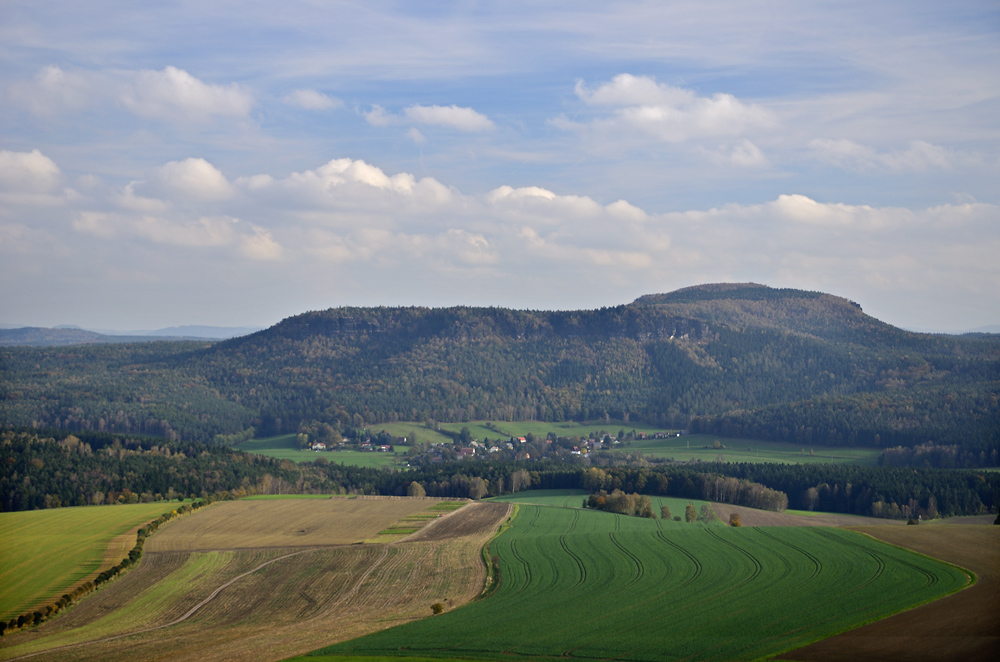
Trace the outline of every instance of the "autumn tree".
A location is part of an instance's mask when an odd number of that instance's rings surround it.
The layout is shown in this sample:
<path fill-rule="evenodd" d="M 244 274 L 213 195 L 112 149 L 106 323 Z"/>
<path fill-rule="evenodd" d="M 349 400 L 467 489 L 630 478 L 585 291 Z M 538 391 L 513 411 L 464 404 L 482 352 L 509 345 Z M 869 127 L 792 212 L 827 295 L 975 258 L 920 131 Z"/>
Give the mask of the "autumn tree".
<path fill-rule="evenodd" d="M 426 492 L 424 487 L 420 483 L 416 481 L 412 481 L 407 489 L 407 495 L 411 497 L 422 497 L 426 496 Z"/>
<path fill-rule="evenodd" d="M 730 514 L 729 525 L 733 527 L 741 527 L 742 525 L 741 519 L 739 514 L 735 512 Z"/>
<path fill-rule="evenodd" d="M 697 521 L 697 513 L 693 504 L 687 504 L 685 508 L 685 520 L 689 523 L 693 523 Z"/>
<path fill-rule="evenodd" d="M 718 517 L 714 509 L 711 504 L 705 503 L 701 508 L 700 512 L 700 516 L 701 520 L 707 523 L 718 520 Z"/>
<path fill-rule="evenodd" d="M 671 520 L 673 516 L 672 515 L 668 505 L 665 504 L 660 507 L 660 513 L 661 519 L 667 520 Z"/>

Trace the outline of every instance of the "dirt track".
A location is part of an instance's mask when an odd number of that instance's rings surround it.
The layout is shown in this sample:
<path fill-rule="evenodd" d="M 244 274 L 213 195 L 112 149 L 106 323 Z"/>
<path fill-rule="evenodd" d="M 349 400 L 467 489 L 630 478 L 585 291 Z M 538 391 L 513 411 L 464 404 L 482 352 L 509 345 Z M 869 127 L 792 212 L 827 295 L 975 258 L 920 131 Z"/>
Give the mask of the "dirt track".
<path fill-rule="evenodd" d="M 884 527 L 849 527 L 855 530 L 892 544 L 907 548 L 972 570 L 978 577 L 977 583 L 969 588 L 947 597 L 889 618 L 790 652 L 776 659 L 804 662 L 854 662 L 870 660 L 889 662 L 938 662 L 943 660 L 995 662 L 1000 659 L 1000 526 L 949 524 L 934 524 L 920 526 Z"/>

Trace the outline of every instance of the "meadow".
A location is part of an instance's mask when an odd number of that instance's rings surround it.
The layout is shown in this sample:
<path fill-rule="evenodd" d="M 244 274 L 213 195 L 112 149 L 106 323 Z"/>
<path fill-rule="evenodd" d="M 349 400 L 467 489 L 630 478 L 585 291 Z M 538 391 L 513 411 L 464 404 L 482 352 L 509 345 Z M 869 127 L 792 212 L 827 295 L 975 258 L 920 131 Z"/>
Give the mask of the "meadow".
<path fill-rule="evenodd" d="M 789 464 L 818 463 L 839 463 L 875 466 L 881 451 L 877 448 L 855 447 L 835 447 L 732 438 L 699 434 L 661 439 L 637 440 L 622 448 L 611 452 L 641 452 L 646 459 L 663 459 L 679 461 L 697 460 L 714 463 L 721 457 L 724 462 L 773 462 Z M 718 441 L 720 448 L 714 447 Z"/>
<path fill-rule="evenodd" d="M 150 503 L 108 506 L 90 506 L 4 513 L 0 513 L 0 619 L 7 620 L 61 595 L 106 568 L 118 563 L 135 544 L 135 536 L 124 536 L 127 532 L 177 507 L 178 502 L 156 502 Z M 119 537 L 123 537 L 119 544 L 111 544 Z"/>
<path fill-rule="evenodd" d="M 747 528 L 713 527 L 621 516 L 598 512 L 523 504 L 510 527 L 494 540 L 489 553 L 499 558 L 501 583 L 491 597 L 458 610 L 316 651 L 316 655 L 391 656 L 485 659 L 556 657 L 619 659 L 655 662 L 666 660 L 752 660 L 778 654 L 959 590 L 971 582 L 969 574 L 957 568 L 849 531 L 829 528 Z"/>
<path fill-rule="evenodd" d="M 530 490 L 491 498 L 486 501 L 573 508 L 582 508 L 582 502 L 590 494 L 586 491 L 579 489 L 550 489 L 546 490 Z M 659 518 L 662 506 L 667 506 L 673 516 L 684 517 L 686 505 L 692 504 L 699 513 L 699 518 L 702 507 L 709 504 L 705 501 L 655 496 L 650 496 L 654 513 Z M 715 520 L 706 524 L 714 526 L 726 526 L 727 524 L 719 520 Z"/>
<path fill-rule="evenodd" d="M 394 467 L 405 463 L 405 456 L 408 446 L 394 446 L 395 453 L 365 452 L 349 450 L 329 451 L 321 452 L 309 450 L 299 450 L 295 435 L 290 434 L 271 437 L 248 440 L 233 447 L 244 452 L 259 454 L 282 460 L 290 460 L 296 462 L 312 462 L 322 458 L 332 462 L 352 466 L 375 468 Z"/>

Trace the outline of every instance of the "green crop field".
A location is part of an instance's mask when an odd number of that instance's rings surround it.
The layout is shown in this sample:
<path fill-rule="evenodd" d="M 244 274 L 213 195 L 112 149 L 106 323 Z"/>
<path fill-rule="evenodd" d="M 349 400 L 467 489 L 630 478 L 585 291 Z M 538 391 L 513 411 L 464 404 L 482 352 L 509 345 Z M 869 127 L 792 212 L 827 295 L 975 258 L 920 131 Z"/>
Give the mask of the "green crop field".
<path fill-rule="evenodd" d="M 590 495 L 587 491 L 579 489 L 551 489 L 549 490 L 530 490 L 491 498 L 487 501 L 499 501 L 512 503 L 551 506 L 570 508 L 581 508 L 583 500 Z M 665 505 L 670 509 L 672 515 L 684 517 L 686 505 L 691 503 L 700 514 L 702 506 L 709 502 L 704 501 L 655 496 L 650 496 L 654 512 L 658 518 L 661 512 L 661 507 Z M 728 526 L 724 523 L 716 520 L 708 524 L 715 526 Z"/>
<path fill-rule="evenodd" d="M 320 452 L 309 450 L 299 450 L 294 435 L 282 435 L 274 437 L 254 439 L 238 444 L 234 448 L 250 453 L 254 453 L 283 460 L 287 459 L 296 462 L 312 462 L 320 458 L 333 462 L 347 465 L 373 468 L 392 467 L 405 463 L 405 454 L 410 448 L 406 446 L 394 446 L 396 453 L 348 451 L 332 451 Z"/>
<path fill-rule="evenodd" d="M 570 437 L 574 435 L 587 436 L 592 432 L 605 432 L 615 437 L 620 430 L 650 433 L 669 431 L 662 428 L 636 423 L 627 423 L 612 420 L 608 422 L 591 423 L 563 422 L 548 422 L 528 421 L 502 422 L 474 421 L 466 423 L 440 423 L 440 428 L 458 433 L 464 427 L 468 427 L 474 438 L 482 439 L 487 437 L 491 439 L 524 436 L 530 433 L 543 438 L 551 431 L 560 436 Z M 486 427 L 488 422 L 494 429 Z"/>
<path fill-rule="evenodd" d="M 412 656 L 477 659 L 509 659 L 539 656 L 660 661 L 667 660 L 752 660 L 777 654 L 959 590 L 971 581 L 965 571 L 852 532 L 829 528 L 741 528 L 697 526 L 575 509 L 522 505 L 512 525 L 493 542 L 490 553 L 499 557 L 501 582 L 491 597 L 450 612 L 316 651 L 322 655 Z"/>
<path fill-rule="evenodd" d="M 43 602 L 61 595 L 88 575 L 120 561 L 136 542 L 132 538 L 122 553 L 112 561 L 105 563 L 105 556 L 112 539 L 177 507 L 178 502 L 156 502 L 141 504 L 106 506 L 87 506 L 31 511 L 0 513 L 0 619 L 8 620 Z"/>
<path fill-rule="evenodd" d="M 615 448 L 612 452 L 629 452 L 640 451 L 644 457 L 660 459 L 715 461 L 721 456 L 723 461 L 729 462 L 828 463 L 841 463 L 874 466 L 881 451 L 875 448 L 857 447 L 852 448 L 794 444 L 761 440 L 750 440 L 697 434 L 663 439 L 636 440 L 621 448 Z M 720 448 L 715 448 L 715 442 L 719 443 Z"/>

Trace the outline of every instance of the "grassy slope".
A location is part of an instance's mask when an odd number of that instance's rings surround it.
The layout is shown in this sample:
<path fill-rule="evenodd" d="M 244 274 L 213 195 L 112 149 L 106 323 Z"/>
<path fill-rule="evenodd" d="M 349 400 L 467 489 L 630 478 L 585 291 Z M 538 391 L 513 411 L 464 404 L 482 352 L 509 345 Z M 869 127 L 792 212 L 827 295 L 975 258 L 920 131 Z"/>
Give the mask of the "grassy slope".
<path fill-rule="evenodd" d="M 0 618 L 9 619 L 42 602 L 60 595 L 88 575 L 100 569 L 107 549 L 113 538 L 174 508 L 177 503 L 158 502 L 143 504 L 62 508 L 49 510 L 0 513 Z"/>
<path fill-rule="evenodd" d="M 513 526 L 495 540 L 490 552 L 500 558 L 502 582 L 492 597 L 455 611 L 318 651 L 323 654 L 436 656 L 446 658 L 507 659 L 530 656 L 563 656 L 641 660 L 749 660 L 772 655 L 871 621 L 962 588 L 970 580 L 963 571 L 847 531 L 813 528 L 718 528 L 630 518 L 589 511 L 522 505 Z"/>

